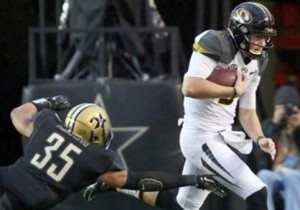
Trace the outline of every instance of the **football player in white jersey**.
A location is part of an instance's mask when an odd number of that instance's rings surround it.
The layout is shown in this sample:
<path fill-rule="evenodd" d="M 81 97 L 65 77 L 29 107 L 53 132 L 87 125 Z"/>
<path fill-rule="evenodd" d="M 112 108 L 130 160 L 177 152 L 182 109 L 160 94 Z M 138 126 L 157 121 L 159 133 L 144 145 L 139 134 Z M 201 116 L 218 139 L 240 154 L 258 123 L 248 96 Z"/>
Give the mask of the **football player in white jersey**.
<path fill-rule="evenodd" d="M 260 3 L 246 2 L 240 4 L 233 9 L 229 19 L 228 28 L 222 31 L 210 30 L 204 32 L 196 37 L 188 69 L 184 76 L 182 91 L 184 95 L 184 109 L 185 113 L 182 122 L 182 128 L 180 136 L 180 144 L 181 150 L 186 159 L 183 170 L 183 174 L 217 174 L 219 182 L 245 200 L 247 204 L 247 210 L 267 210 L 266 201 L 267 193 L 265 185 L 238 156 L 228 145 L 236 149 L 243 154 L 247 154 L 251 152 L 254 141 L 263 151 L 270 154 L 273 159 L 276 152 L 273 140 L 264 136 L 256 110 L 256 93 L 262 73 L 266 66 L 268 59 L 268 50 L 273 47 L 272 38 L 277 35 L 274 26 L 274 18 L 268 9 Z M 176 199 L 180 206 L 186 210 L 198 210 L 202 205 L 210 192 L 190 187 L 181 187 Z M 229 87 L 218 85 L 207 80 L 208 77 L 217 66 L 228 67 L 237 71 L 237 79 L 234 87 Z M 238 118 L 244 130 L 250 139 L 245 139 L 245 133 L 241 131 L 231 131 L 238 105 Z"/>

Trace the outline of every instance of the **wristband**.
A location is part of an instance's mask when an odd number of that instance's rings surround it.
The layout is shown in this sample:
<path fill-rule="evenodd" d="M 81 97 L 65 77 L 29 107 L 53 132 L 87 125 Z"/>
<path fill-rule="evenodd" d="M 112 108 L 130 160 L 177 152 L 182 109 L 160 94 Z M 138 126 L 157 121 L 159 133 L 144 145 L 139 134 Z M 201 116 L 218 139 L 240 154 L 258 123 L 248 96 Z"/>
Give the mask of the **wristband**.
<path fill-rule="evenodd" d="M 259 145 L 259 141 L 264 138 L 265 138 L 265 137 L 261 135 L 257 137 L 255 141 L 256 144 Z"/>
<path fill-rule="evenodd" d="M 36 108 L 38 112 L 39 111 L 43 109 L 51 109 L 52 105 L 52 103 L 48 100 L 45 98 L 42 98 L 34 100 L 31 102 Z"/>
<path fill-rule="evenodd" d="M 233 87 L 233 97 L 231 98 L 235 98 L 237 96 L 237 92 L 236 87 Z"/>

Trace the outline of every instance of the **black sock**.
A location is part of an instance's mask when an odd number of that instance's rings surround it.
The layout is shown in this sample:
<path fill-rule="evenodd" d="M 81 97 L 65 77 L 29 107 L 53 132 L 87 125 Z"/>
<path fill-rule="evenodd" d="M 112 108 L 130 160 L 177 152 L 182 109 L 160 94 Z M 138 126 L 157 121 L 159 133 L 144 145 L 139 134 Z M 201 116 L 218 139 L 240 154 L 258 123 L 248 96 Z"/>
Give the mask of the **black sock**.
<path fill-rule="evenodd" d="M 157 197 L 156 201 L 155 206 L 161 208 L 168 210 L 183 210 L 178 204 L 176 200 L 176 193 L 171 190 L 164 190 L 160 191 Z"/>

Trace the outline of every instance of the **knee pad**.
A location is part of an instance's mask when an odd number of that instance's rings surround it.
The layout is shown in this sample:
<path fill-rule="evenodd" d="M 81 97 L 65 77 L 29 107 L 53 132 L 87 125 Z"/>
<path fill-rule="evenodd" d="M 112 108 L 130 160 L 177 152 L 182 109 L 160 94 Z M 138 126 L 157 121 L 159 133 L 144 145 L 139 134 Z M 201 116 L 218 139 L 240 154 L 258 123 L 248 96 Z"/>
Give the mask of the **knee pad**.
<path fill-rule="evenodd" d="M 267 210 L 267 191 L 266 187 L 263 187 L 263 188 L 258 191 L 257 191 L 246 198 L 247 208 L 247 210 Z"/>

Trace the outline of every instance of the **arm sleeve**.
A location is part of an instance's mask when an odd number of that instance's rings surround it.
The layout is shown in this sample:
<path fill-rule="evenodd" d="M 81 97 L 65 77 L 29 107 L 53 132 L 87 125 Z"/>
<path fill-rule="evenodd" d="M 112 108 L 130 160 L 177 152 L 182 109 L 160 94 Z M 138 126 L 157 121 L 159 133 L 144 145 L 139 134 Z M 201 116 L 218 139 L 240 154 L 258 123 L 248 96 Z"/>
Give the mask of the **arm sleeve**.
<path fill-rule="evenodd" d="M 159 191 L 165 189 L 169 189 L 176 188 L 184 186 L 191 186 L 189 185 L 196 186 L 197 184 L 197 180 L 195 175 L 178 175 L 159 172 L 144 172 L 138 173 L 130 171 L 128 171 L 128 175 L 126 184 L 121 188 L 130 189 L 134 189 L 146 191 Z"/>
<path fill-rule="evenodd" d="M 248 82 L 250 82 L 245 93 L 239 98 L 239 106 L 240 108 L 251 109 L 256 109 L 256 93 L 260 80 L 260 76 L 256 75 Z"/>
<path fill-rule="evenodd" d="M 198 52 L 194 51 L 192 54 L 189 65 L 188 70 L 184 76 L 185 77 L 200 77 L 204 79 L 205 79 L 210 75 L 212 71 L 217 65 L 217 63 L 212 59 Z"/>

